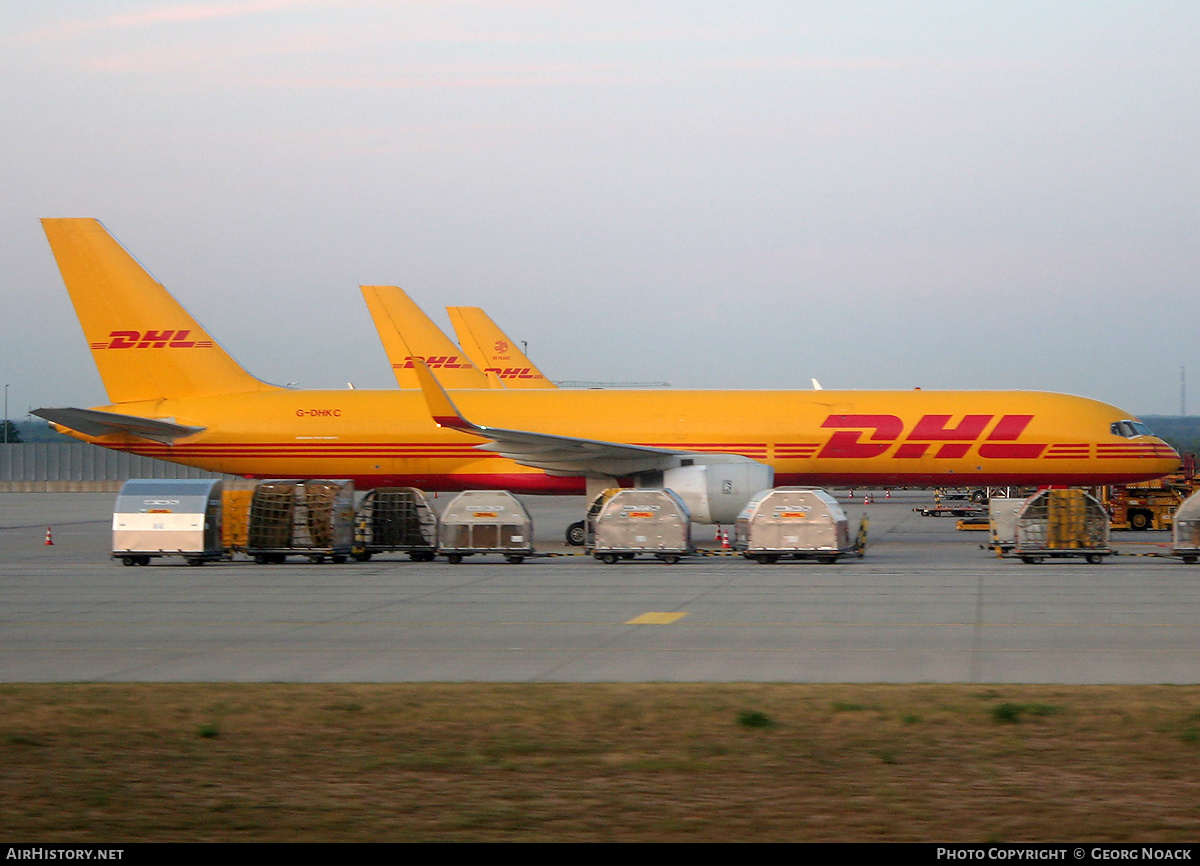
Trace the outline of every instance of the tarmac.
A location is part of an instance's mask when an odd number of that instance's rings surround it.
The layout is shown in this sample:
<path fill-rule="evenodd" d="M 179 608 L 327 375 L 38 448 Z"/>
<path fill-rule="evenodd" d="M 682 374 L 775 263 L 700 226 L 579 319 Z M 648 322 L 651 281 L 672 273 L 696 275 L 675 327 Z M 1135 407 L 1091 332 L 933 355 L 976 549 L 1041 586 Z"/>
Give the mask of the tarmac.
<path fill-rule="evenodd" d="M 871 519 L 866 555 L 829 565 L 789 560 L 763 566 L 735 556 L 698 556 L 673 565 L 641 559 L 609 566 L 580 555 L 548 556 L 513 565 L 498 557 L 472 557 L 460 564 L 411 562 L 401 554 L 364 563 L 257 565 L 245 559 L 190 568 L 179 558 L 162 558 L 145 567 L 125 567 L 110 558 L 112 493 L 0 493 L 0 681 L 293 682 L 487 681 L 492 682 L 810 682 L 1135 684 L 1200 682 L 1200 566 L 1152 555 L 1170 546 L 1167 532 L 1114 533 L 1119 554 L 1096 566 L 1078 558 L 1029 565 L 982 549 L 987 532 L 956 530 L 954 518 L 922 517 L 912 509 L 933 502 L 928 492 L 901 491 L 868 505 L 837 490 L 855 529 L 863 513 Z M 566 525 L 583 515 L 581 498 L 523 497 L 533 515 L 538 552 L 579 553 L 560 542 Z M 710 527 L 700 537 L 714 548 Z"/>

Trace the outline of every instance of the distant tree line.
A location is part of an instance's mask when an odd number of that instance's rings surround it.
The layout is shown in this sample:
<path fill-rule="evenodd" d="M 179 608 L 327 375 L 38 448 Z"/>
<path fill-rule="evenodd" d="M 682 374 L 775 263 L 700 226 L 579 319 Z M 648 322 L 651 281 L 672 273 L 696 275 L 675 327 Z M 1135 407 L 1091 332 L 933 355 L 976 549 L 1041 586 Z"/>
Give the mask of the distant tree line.
<path fill-rule="evenodd" d="M 1200 417 L 1194 416 L 1141 416 L 1143 421 L 1152 431 L 1182 454 L 1190 452 L 1200 454 Z"/>
<path fill-rule="evenodd" d="M 40 419 L 20 421 L 8 420 L 9 443 L 69 442 L 74 440 L 70 437 L 55 432 L 48 423 Z M 0 441 L 3 441 L 2 435 Z"/>

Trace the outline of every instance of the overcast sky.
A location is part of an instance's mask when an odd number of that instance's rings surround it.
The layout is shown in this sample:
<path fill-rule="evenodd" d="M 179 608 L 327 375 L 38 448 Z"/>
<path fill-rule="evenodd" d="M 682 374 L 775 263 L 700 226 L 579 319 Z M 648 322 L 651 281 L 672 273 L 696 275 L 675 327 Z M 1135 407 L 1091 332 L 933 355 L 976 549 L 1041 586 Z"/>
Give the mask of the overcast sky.
<path fill-rule="evenodd" d="M 269 381 L 310 387 L 395 387 L 357 286 L 399 284 L 449 332 L 445 304 L 483 306 L 553 379 L 663 381 L 688 388 L 808 388 L 814 376 L 827 388 L 1021 388 L 1083 393 L 1141 414 L 1178 414 L 1181 368 L 1188 368 L 1188 413 L 1200 415 L 1200 3 L 1186 2 L 928 2 L 921 0 L 862 2 L 512 2 L 276 0 L 49 2 L 0 3 L 0 289 L 5 303 L 0 358 L 14 418 L 30 407 L 103 404 L 106 400 L 37 218 L 98 217 L 250 372 Z"/>

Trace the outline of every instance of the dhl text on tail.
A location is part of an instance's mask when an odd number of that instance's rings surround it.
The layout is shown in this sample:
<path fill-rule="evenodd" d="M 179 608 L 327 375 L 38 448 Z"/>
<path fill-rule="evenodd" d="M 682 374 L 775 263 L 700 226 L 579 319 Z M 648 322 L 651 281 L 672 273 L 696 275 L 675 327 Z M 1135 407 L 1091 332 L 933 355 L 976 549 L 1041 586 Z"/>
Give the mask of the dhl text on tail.
<path fill-rule="evenodd" d="M 95 219 L 47 219 L 44 227 L 108 393 L 109 404 L 90 408 L 41 409 L 36 412 L 72 436 L 110 448 L 247 477 L 350 478 L 359 486 L 409 485 L 431 490 L 498 488 L 535 493 L 582 493 L 586 478 L 634 478 L 721 454 L 760 462 L 774 468 L 776 484 L 913 486 L 1031 484 L 1099 485 L 1160 477 L 1178 468 L 1179 456 L 1128 412 L 1092 399 L 1053 393 L 1013 391 L 637 391 L 540 389 L 443 391 L 419 364 L 420 391 L 295 391 L 266 384 L 246 373 Z"/>

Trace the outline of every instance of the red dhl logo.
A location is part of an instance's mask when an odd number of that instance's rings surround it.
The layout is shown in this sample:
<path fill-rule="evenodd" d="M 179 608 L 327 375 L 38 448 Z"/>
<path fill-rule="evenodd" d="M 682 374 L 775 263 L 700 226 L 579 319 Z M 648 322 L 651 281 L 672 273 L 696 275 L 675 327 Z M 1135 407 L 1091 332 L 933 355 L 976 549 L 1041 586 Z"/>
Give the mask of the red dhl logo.
<path fill-rule="evenodd" d="M 470 369 L 472 365 L 458 356 L 431 356 L 427 357 L 417 356 L 407 356 L 404 364 L 393 364 L 396 369 L 414 369 L 414 360 L 421 360 L 432 369 Z"/>
<path fill-rule="evenodd" d="M 899 417 L 891 415 L 830 415 L 821 427 L 837 429 L 818 454 L 817 458 L 838 458 L 859 459 L 880 456 L 901 439 L 905 424 Z M 952 415 L 924 415 L 893 453 L 893 458 L 922 458 L 935 446 L 934 458 L 962 458 L 980 438 L 996 416 L 992 415 L 966 415 L 955 426 L 950 426 Z M 1029 459 L 1039 457 L 1049 444 L 1016 442 L 1032 420 L 1034 415 L 1002 415 L 987 433 L 978 449 L 978 457 L 996 459 Z M 865 441 L 859 441 L 870 430 Z"/>
<path fill-rule="evenodd" d="M 206 348 L 214 346 L 211 340 L 189 340 L 190 329 L 175 330 L 171 329 L 159 331 L 155 330 L 140 331 L 111 331 L 108 340 L 91 343 L 92 349 L 172 348 Z"/>
<path fill-rule="evenodd" d="M 490 372 L 494 373 L 501 379 L 540 379 L 544 378 L 543 376 L 533 373 L 531 368 L 514 368 L 516 367 L 504 368 L 493 367 L 491 368 L 485 368 L 485 372 Z"/>

